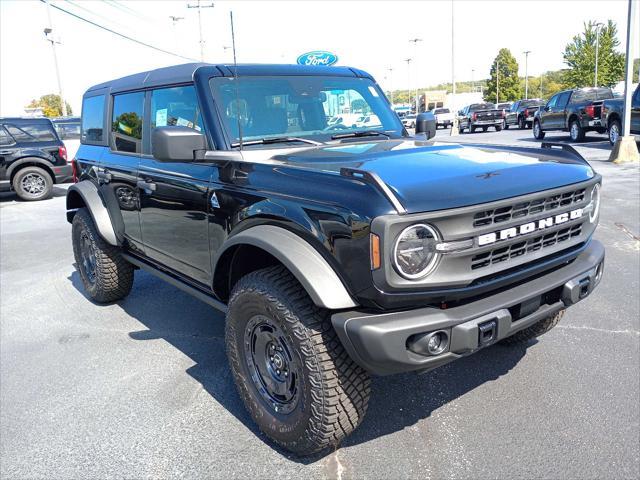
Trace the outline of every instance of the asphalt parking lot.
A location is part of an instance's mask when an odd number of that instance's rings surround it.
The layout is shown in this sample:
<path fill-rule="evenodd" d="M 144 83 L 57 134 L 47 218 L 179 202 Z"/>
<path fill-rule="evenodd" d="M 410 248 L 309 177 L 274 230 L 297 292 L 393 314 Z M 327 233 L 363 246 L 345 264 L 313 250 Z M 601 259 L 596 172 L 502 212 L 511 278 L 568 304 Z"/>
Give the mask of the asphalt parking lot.
<path fill-rule="evenodd" d="M 65 221 L 64 186 L 56 187 L 53 199 L 36 203 L 18 202 L 13 194 L 0 194 L 0 328 L 0 477 L 5 478 L 150 477 L 233 478 L 637 478 L 640 474 L 640 277 L 640 181 L 638 166 L 608 164 L 609 146 L 604 135 L 590 134 L 578 149 L 604 177 L 602 214 L 596 236 L 608 248 L 604 281 L 591 297 L 571 309 L 557 328 L 523 348 L 496 346 L 422 376 L 410 374 L 373 379 L 373 392 L 367 417 L 361 427 L 334 453 L 298 459 L 274 447 L 254 426 L 236 394 L 224 352 L 222 316 L 205 304 L 143 272 L 137 272 L 132 295 L 120 302 L 102 307 L 87 300 L 73 266 L 69 224 Z M 482 142 L 534 146 L 530 130 L 466 134 L 453 138 L 440 129 L 438 141 Z M 567 134 L 549 135 L 546 141 L 567 141 Z"/>

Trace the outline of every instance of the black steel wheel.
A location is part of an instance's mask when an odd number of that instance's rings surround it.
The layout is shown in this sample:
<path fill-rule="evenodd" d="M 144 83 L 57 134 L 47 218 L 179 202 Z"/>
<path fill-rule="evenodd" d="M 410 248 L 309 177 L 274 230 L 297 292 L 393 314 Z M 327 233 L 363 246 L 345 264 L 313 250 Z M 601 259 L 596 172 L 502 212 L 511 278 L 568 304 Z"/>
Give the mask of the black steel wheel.
<path fill-rule="evenodd" d="M 316 306 L 296 279 L 282 266 L 273 266 L 253 272 L 241 278 L 234 286 L 228 305 L 225 334 L 225 342 L 230 366 L 239 395 L 260 430 L 279 445 L 295 453 L 305 455 L 336 446 L 360 424 L 366 412 L 370 393 L 370 379 L 368 374 L 348 356 L 331 324 L 329 312 Z"/>

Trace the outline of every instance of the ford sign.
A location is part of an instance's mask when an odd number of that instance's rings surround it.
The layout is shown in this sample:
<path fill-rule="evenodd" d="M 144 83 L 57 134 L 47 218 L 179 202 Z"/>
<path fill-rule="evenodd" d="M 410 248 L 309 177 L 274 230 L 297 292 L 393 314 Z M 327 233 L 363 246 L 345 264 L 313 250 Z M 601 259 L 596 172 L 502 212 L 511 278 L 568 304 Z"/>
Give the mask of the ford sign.
<path fill-rule="evenodd" d="M 297 62 L 299 65 L 318 66 L 329 66 L 335 64 L 338 60 L 337 55 L 327 51 L 311 51 L 313 52 L 308 52 L 301 55 L 297 58 Z"/>

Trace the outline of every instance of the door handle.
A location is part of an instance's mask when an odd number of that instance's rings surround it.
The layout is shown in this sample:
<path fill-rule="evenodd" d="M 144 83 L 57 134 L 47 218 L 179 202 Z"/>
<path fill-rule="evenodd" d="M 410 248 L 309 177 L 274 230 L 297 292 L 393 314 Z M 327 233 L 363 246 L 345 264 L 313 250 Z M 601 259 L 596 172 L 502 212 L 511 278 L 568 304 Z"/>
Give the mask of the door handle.
<path fill-rule="evenodd" d="M 0 155 L 8 155 L 12 153 L 12 151 L 10 150 L 1 150 L 0 153 Z"/>
<path fill-rule="evenodd" d="M 142 190 L 147 194 L 151 194 L 152 192 L 156 190 L 156 184 L 152 182 L 144 180 L 138 180 L 137 183 L 137 187 Z"/>

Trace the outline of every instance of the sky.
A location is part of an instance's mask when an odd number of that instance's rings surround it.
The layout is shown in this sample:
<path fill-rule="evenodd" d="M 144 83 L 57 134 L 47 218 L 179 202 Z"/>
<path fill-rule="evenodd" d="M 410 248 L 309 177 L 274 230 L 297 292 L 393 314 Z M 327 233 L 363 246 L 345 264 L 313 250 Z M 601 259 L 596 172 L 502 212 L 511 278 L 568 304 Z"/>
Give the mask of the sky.
<path fill-rule="evenodd" d="M 339 57 L 338 64 L 358 67 L 371 73 L 385 90 L 424 87 L 451 80 L 451 11 L 453 3 L 455 24 L 455 74 L 458 81 L 487 78 L 491 62 L 501 47 L 509 48 L 518 61 L 524 75 L 524 50 L 530 50 L 528 69 L 530 75 L 563 68 L 562 50 L 572 37 L 582 31 L 584 21 L 617 22 L 622 51 L 626 44 L 627 0 L 494 0 L 390 1 L 375 0 L 275 1 L 201 1 L 202 6 L 214 4 L 214 8 L 201 8 L 205 62 L 232 62 L 229 12 L 233 9 L 238 63 L 294 63 L 300 54 L 313 50 L 329 50 Z M 200 57 L 197 9 L 186 7 L 198 1 L 106 0 L 51 0 L 51 25 L 56 39 L 63 94 L 75 113 L 79 115 L 82 93 L 92 85 L 133 73 L 189 61 L 126 40 L 53 8 L 57 6 L 130 37 L 197 61 Z M 38 0 L 0 0 L 0 115 L 21 115 L 30 100 L 58 90 L 51 46 L 45 39 L 43 29 L 49 25 L 46 5 Z M 169 16 L 182 17 L 174 25 Z M 408 70 L 405 58 L 413 59 Z M 414 44 L 412 38 L 423 39 Z"/>

